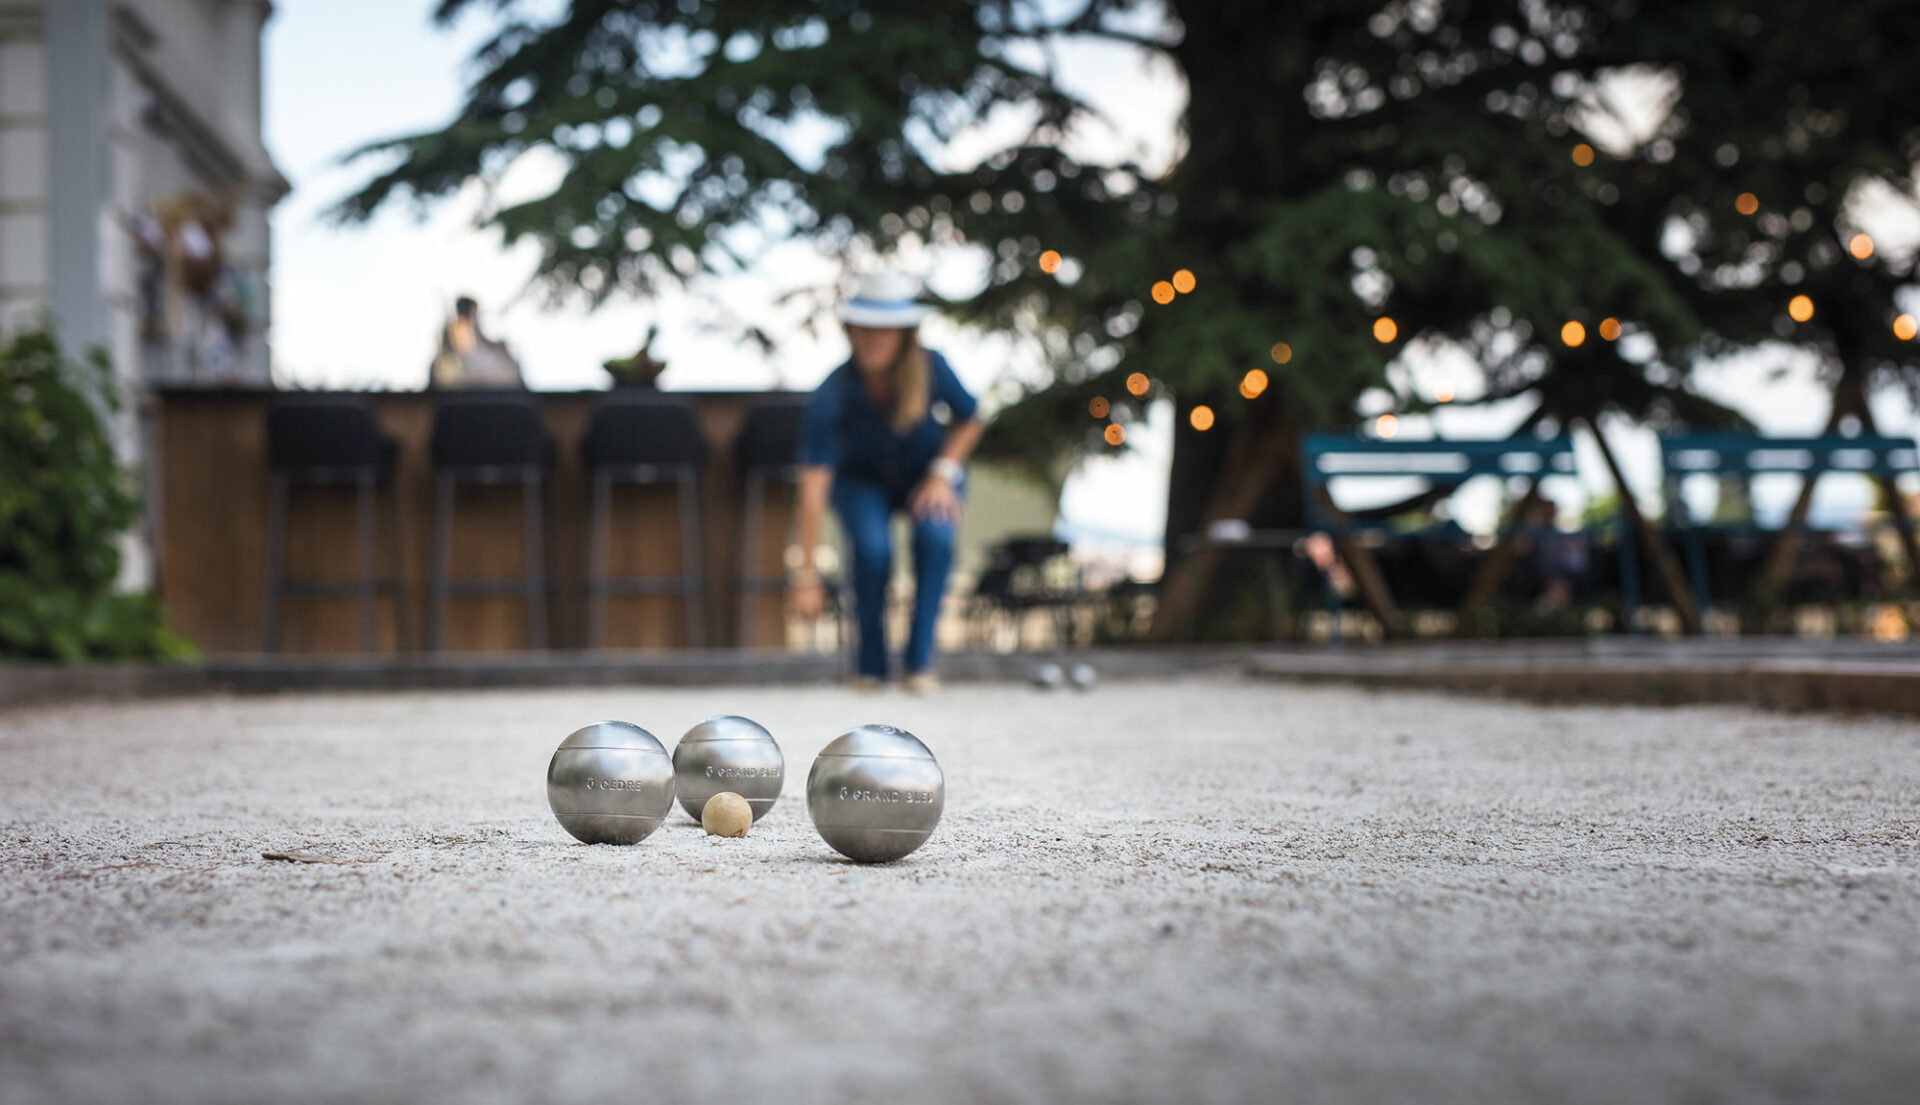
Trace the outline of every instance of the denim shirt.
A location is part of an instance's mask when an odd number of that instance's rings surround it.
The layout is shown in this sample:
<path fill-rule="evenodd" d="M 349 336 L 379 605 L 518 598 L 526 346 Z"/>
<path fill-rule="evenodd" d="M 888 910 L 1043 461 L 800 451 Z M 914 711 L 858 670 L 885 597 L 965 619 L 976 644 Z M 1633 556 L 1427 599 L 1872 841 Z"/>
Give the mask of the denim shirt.
<path fill-rule="evenodd" d="M 945 443 L 949 427 L 975 417 L 977 400 L 965 389 L 943 356 L 929 350 L 929 409 L 927 415 L 901 434 L 894 431 L 887 414 L 871 400 L 851 359 L 838 368 L 814 391 L 807 410 L 802 435 L 800 464 L 832 466 L 836 475 L 869 480 L 902 494 L 921 480 Z"/>

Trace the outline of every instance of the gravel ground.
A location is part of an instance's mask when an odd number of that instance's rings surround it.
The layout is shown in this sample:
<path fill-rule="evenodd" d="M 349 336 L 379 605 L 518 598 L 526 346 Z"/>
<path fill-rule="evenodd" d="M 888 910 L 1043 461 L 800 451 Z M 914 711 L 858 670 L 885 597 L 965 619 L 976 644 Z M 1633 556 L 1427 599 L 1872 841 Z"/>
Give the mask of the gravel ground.
<path fill-rule="evenodd" d="M 566 691 L 212 698 L 22 709 L 0 715 L 0 1101 L 913 1101 L 1913 1101 L 1920 1082 L 1920 724 L 1893 720 L 1762 714 L 1735 709 L 1550 708 L 1419 694 L 1185 678 L 1108 684 L 1091 696 L 969 685 L 926 700 L 821 689 Z M 548 815 L 542 776 L 550 749 L 576 725 L 610 715 L 643 723 L 667 741 L 710 712 L 746 713 L 772 728 L 789 754 L 787 797 L 745 840 L 710 839 L 682 815 L 635 848 L 579 846 Z M 839 862 L 805 817 L 804 772 L 820 745 L 859 721 L 892 721 L 923 736 L 947 769 L 946 820 L 924 849 L 890 867 Z M 330 858 L 324 865 L 266 861 L 261 853 L 300 849 Z"/>

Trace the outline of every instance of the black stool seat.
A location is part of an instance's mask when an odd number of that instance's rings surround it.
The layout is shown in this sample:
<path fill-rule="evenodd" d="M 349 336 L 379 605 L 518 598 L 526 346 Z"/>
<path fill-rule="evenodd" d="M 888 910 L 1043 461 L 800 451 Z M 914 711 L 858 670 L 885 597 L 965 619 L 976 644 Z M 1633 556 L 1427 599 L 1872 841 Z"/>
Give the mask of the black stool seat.
<path fill-rule="evenodd" d="M 537 404 L 524 392 L 445 393 L 437 400 L 430 448 L 435 474 L 434 552 L 428 622 L 428 648 L 436 652 L 440 648 L 446 603 L 452 595 L 521 595 L 527 603 L 530 647 L 543 650 L 547 639 L 544 509 L 545 479 L 555 457 L 554 441 L 544 428 Z M 486 579 L 451 579 L 450 558 L 457 488 L 461 484 L 518 483 L 521 489 L 526 571 L 521 576 Z"/>
<path fill-rule="evenodd" d="M 370 651 L 375 647 L 374 602 L 381 592 L 394 594 L 396 640 L 405 649 L 409 635 L 402 577 L 403 553 L 400 498 L 397 489 L 390 490 L 391 509 L 392 575 L 380 578 L 374 564 L 376 490 L 391 486 L 398 453 L 397 441 L 379 430 L 371 398 L 360 396 L 288 396 L 275 399 L 267 411 L 266 430 L 270 483 L 267 583 L 263 649 L 273 653 L 279 646 L 282 599 L 287 595 L 352 595 L 360 598 L 362 649 Z M 283 574 L 290 489 L 295 485 L 350 485 L 357 488 L 358 574 L 354 579 L 290 579 Z"/>
<path fill-rule="evenodd" d="M 604 647 L 609 594 L 680 594 L 683 604 L 688 645 L 704 645 L 703 577 L 700 535 L 699 474 L 705 462 L 707 445 L 690 402 L 653 392 L 632 395 L 615 392 L 596 403 L 582 448 L 591 486 L 588 567 L 586 572 L 589 646 Z M 682 571 L 677 575 L 611 576 L 608 569 L 612 487 L 614 483 L 675 484 L 680 516 Z"/>

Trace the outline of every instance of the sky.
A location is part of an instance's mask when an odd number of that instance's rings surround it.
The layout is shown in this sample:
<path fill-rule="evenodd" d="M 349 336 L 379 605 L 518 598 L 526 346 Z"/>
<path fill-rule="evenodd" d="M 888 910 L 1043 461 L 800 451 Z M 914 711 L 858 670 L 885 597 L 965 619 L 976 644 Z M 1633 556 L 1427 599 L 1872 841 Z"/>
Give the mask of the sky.
<path fill-rule="evenodd" d="M 362 227 L 328 225 L 321 214 L 368 174 L 369 165 L 342 166 L 342 154 L 372 140 L 442 125 L 456 112 L 468 74 L 467 57 L 489 28 L 482 4 L 449 29 L 431 25 L 432 0 L 279 0 L 265 33 L 266 144 L 294 188 L 273 214 L 273 341 L 276 377 L 294 386 L 410 389 L 422 386 L 441 322 L 458 294 L 471 294 L 480 302 L 487 331 L 510 344 L 536 390 L 603 388 L 602 360 L 633 353 L 650 322 L 661 326 L 654 352 L 669 364 L 661 386 L 684 390 L 810 388 L 846 357 L 845 341 L 830 327 L 809 333 L 787 318 L 774 328 L 784 341 L 770 357 L 706 324 L 720 313 L 762 321 L 779 317 L 772 298 L 789 287 L 835 283 L 843 274 L 804 245 L 779 250 L 756 274 L 711 282 L 652 302 L 618 297 L 596 311 L 526 293 L 537 256 L 531 245 L 505 250 L 497 234 L 471 226 L 481 195 L 476 185 L 424 214 L 391 205 Z M 1163 403 L 1129 431 L 1129 450 L 1117 457 L 1088 458 L 1069 482 L 1061 502 L 1063 528 L 1086 538 L 1157 544 L 1163 527 L 1172 412 Z M 1169 157 L 1185 90 L 1166 68 L 1143 68 L 1120 47 L 1099 47 L 1063 59 L 1066 79 L 1129 129 L 1088 139 L 1142 146 L 1149 163 Z M 1829 405 L 1809 359 L 1781 347 L 1748 354 L 1702 373 L 1703 391 L 1742 410 L 1771 435 L 1819 433 Z M 923 331 L 975 393 L 989 392 L 1004 375 L 1030 373 L 1016 342 L 935 319 Z M 1503 437 L 1525 411 L 1511 406 L 1447 409 L 1433 419 L 1402 419 L 1403 436 Z M 1465 400 L 1474 396 L 1478 374 L 1472 363 L 1415 349 L 1398 366 L 1424 390 L 1444 381 Z M 1623 426 L 1609 430 L 1629 477 L 1645 499 L 1656 492 L 1658 460 L 1652 433 Z M 1579 440 L 1581 479 L 1550 492 L 1569 514 L 1603 486 L 1604 467 L 1590 441 Z M 1823 480 L 1815 511 L 1835 519 L 1858 514 L 1870 496 L 1861 481 Z M 1454 515 L 1470 529 L 1490 529 L 1498 512 L 1499 491 L 1488 483 L 1455 496 Z M 552 180 L 550 168 L 529 157 L 500 183 L 506 197 L 539 194 Z M 1902 397 L 1885 395 L 1875 411 L 1887 432 L 1912 432 L 1914 414 Z M 1350 506 L 1397 497 L 1406 490 L 1384 482 L 1333 489 Z M 1791 482 L 1755 489 L 1761 515 L 1784 509 Z M 944 294 L 965 273 L 924 272 Z"/>

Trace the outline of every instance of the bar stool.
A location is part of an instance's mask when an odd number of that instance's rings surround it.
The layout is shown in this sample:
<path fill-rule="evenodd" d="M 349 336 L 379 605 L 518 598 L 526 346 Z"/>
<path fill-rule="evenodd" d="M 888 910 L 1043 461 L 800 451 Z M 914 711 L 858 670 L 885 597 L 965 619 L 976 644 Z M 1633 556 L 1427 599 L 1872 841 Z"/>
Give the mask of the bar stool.
<path fill-rule="evenodd" d="M 521 595 L 527 603 L 530 648 L 546 648 L 546 585 L 543 517 L 545 476 L 553 461 L 554 443 L 542 426 L 538 407 L 529 396 L 518 392 L 445 395 L 437 401 L 430 447 L 435 473 L 433 552 L 427 647 L 436 653 L 441 647 L 445 608 L 450 595 Z M 457 487 L 462 484 L 520 484 L 526 570 L 518 577 L 450 579 L 451 543 Z"/>
<path fill-rule="evenodd" d="M 263 652 L 274 653 L 279 647 L 282 600 L 287 595 L 353 595 L 359 597 L 362 650 L 375 649 L 375 599 L 381 592 L 394 595 L 396 646 L 405 650 L 410 636 L 402 580 L 403 561 L 400 494 L 392 478 L 398 450 L 396 440 L 379 432 L 371 399 L 358 396 L 306 396 L 275 399 L 268 410 L 266 430 L 270 478 Z M 295 484 L 355 486 L 358 575 L 353 579 L 289 579 L 284 574 L 288 506 L 292 488 Z M 392 576 L 375 576 L 375 501 L 378 488 L 387 487 L 391 503 Z"/>
<path fill-rule="evenodd" d="M 742 551 L 738 580 L 740 603 L 738 625 L 740 645 L 751 645 L 756 597 L 764 592 L 785 590 L 788 581 L 785 575 L 757 576 L 766 487 L 771 483 L 797 484 L 802 430 L 809 394 L 798 393 L 760 399 L 748 408 L 736 446 L 736 457 L 744 483 Z"/>
<path fill-rule="evenodd" d="M 656 394 L 628 396 L 615 393 L 596 403 L 582 448 L 591 486 L 588 565 L 586 572 L 589 647 L 605 647 L 607 606 L 611 594 L 680 594 L 683 602 L 688 645 L 704 645 L 705 629 L 698 479 L 707 449 L 690 402 Z M 608 563 L 612 487 L 616 483 L 676 485 L 681 536 L 682 571 L 676 575 L 610 576 Z"/>

